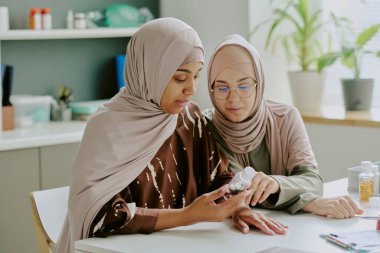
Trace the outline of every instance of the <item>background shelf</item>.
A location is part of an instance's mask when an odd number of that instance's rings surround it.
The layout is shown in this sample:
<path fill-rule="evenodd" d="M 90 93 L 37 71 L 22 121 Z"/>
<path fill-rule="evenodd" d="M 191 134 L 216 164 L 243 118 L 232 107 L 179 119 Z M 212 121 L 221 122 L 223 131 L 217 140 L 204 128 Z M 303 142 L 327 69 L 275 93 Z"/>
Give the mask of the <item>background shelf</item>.
<path fill-rule="evenodd" d="M 140 28 L 107 28 L 85 29 L 64 29 L 42 30 L 10 30 L 6 32 L 0 32 L 0 40 L 37 40 L 60 39 L 75 39 L 98 38 L 111 38 L 126 37 L 130 37 Z"/>

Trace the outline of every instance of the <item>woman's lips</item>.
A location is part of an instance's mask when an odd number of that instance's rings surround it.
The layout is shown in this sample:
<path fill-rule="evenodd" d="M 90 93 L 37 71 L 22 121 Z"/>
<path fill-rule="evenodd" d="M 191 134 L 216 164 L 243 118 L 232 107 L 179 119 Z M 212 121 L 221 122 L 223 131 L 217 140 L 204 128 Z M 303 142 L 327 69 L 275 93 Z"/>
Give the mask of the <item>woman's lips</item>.
<path fill-rule="evenodd" d="M 179 107 L 185 107 L 189 101 L 187 100 L 177 100 L 176 103 Z"/>
<path fill-rule="evenodd" d="M 227 112 L 228 111 L 232 113 L 236 113 L 240 111 L 239 110 L 242 108 L 227 108 Z"/>

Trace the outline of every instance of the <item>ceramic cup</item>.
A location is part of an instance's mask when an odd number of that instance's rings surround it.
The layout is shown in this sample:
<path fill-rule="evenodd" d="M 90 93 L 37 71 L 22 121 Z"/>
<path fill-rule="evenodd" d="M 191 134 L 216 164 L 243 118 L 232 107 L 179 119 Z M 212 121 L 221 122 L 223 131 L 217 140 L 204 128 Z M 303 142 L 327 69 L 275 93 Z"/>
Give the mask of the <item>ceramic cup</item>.
<path fill-rule="evenodd" d="M 0 32 L 8 31 L 9 29 L 9 14 L 8 7 L 2 6 L 0 6 Z"/>

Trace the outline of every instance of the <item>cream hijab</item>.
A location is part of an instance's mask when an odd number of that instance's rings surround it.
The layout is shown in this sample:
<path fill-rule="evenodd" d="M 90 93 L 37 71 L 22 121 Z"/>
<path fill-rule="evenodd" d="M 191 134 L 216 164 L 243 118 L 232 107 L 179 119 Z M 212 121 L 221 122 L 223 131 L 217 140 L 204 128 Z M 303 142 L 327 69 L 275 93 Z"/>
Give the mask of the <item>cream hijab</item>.
<path fill-rule="evenodd" d="M 210 97 L 215 109 L 212 120 L 215 127 L 230 149 L 235 155 L 239 163 L 245 166 L 249 165 L 249 160 L 248 153 L 253 150 L 266 138 L 266 143 L 270 154 L 271 172 L 273 174 L 281 175 L 290 174 L 293 168 L 300 165 L 312 165 L 316 167 L 316 163 L 303 122 L 297 111 L 289 106 L 269 101 L 264 98 L 265 79 L 260 58 L 256 49 L 240 35 L 230 35 L 221 42 L 216 49 L 209 62 L 208 75 L 208 85 Z M 227 68 L 234 69 L 245 73 L 258 82 L 254 105 L 248 118 L 242 122 L 235 123 L 225 118 L 221 112 L 217 109 L 214 98 L 211 92 L 212 86 L 219 73 Z M 294 135 L 295 143 L 288 143 L 289 134 Z"/>
<path fill-rule="evenodd" d="M 143 170 L 149 163 L 167 138 L 174 132 L 177 121 L 177 115 L 169 115 L 162 111 L 159 105 L 164 89 L 178 67 L 191 61 L 203 61 L 203 47 L 196 31 L 190 26 L 175 18 L 163 18 L 151 21 L 141 27 L 131 39 L 127 48 L 125 70 L 126 87 L 119 92 L 112 100 L 102 106 L 87 124 L 82 141 L 73 166 L 68 207 L 68 215 L 59 239 L 56 252 L 60 253 L 73 252 L 73 242 L 89 236 L 89 228 L 94 218 L 104 204 L 131 183 Z"/>

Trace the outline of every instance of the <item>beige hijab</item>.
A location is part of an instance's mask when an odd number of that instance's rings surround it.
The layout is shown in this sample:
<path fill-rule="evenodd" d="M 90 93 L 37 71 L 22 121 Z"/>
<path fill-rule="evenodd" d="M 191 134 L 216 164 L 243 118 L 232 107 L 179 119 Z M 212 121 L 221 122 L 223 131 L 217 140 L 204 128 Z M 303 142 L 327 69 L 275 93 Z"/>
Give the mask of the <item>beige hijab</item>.
<path fill-rule="evenodd" d="M 83 138 L 73 166 L 68 207 L 68 215 L 58 243 L 56 252 L 61 253 L 73 252 L 73 241 L 89 237 L 89 228 L 94 218 L 103 205 L 132 182 L 139 175 L 152 159 L 166 139 L 174 132 L 177 121 L 177 115 L 169 115 L 162 111 L 159 105 L 164 90 L 168 82 L 179 66 L 191 61 L 203 61 L 203 50 L 201 42 L 195 30 L 180 20 L 173 18 L 163 18 L 151 21 L 141 27 L 131 39 L 127 48 L 125 70 L 126 87 L 119 92 L 111 101 L 102 106 L 87 124 Z"/>
<path fill-rule="evenodd" d="M 208 84 L 210 96 L 215 109 L 213 116 L 213 123 L 216 129 L 240 163 L 244 166 L 249 165 L 248 153 L 253 150 L 266 138 L 266 143 L 270 154 L 271 170 L 272 174 L 283 175 L 290 174 L 292 169 L 299 165 L 310 165 L 317 166 L 310 146 L 309 141 L 302 119 L 297 111 L 292 107 L 269 101 L 264 98 L 265 79 L 260 58 L 256 49 L 240 35 L 230 35 L 221 42 L 216 49 L 210 60 L 208 71 Z M 258 82 L 255 103 L 248 118 L 242 122 L 235 123 L 228 120 L 216 107 L 214 98 L 211 92 L 212 86 L 219 73 L 221 73 L 225 68 L 229 68 L 244 72 Z M 293 134 L 298 143 L 288 143 L 289 134 Z M 285 119 L 287 116 L 292 118 Z"/>

